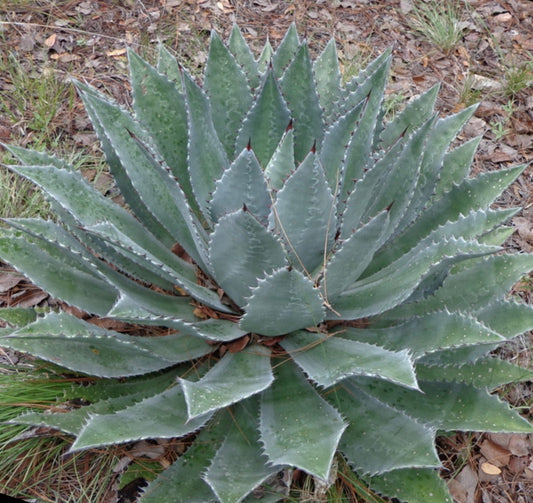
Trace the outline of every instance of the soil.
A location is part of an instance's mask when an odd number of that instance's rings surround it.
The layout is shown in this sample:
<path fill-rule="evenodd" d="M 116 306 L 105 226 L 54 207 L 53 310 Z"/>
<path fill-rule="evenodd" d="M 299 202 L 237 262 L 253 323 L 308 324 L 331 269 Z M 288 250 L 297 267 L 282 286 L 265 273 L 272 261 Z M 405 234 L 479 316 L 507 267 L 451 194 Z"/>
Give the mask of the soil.
<path fill-rule="evenodd" d="M 233 24 L 238 23 L 250 45 L 259 52 L 267 36 L 275 48 L 291 23 L 295 22 L 299 32 L 306 35 L 313 53 L 318 54 L 332 36 L 336 39 L 343 69 L 348 76 L 390 46 L 393 50 L 392 72 L 387 94 L 391 107 L 441 82 L 437 110 L 444 115 L 456 112 L 476 101 L 481 102 L 475 114 L 458 139 L 462 142 L 481 134 L 482 140 L 471 169 L 475 173 L 533 161 L 533 0 L 470 0 L 462 3 L 461 40 L 450 50 L 443 52 L 409 24 L 416 0 L 320 0 L 316 1 L 234 0 L 3 0 L 0 9 L 0 92 L 4 106 L 0 112 L 0 141 L 34 148 L 42 132 L 32 126 L 33 111 L 30 98 L 28 108 L 19 109 L 9 101 L 16 83 L 4 67 L 9 54 L 13 55 L 28 74 L 37 79 L 52 72 L 60 83 L 73 78 L 89 83 L 112 95 L 122 104 L 130 102 L 125 49 L 131 47 L 150 60 L 159 41 L 168 46 L 190 71 L 200 73 L 206 60 L 210 30 L 215 29 L 226 39 Z M 526 437 L 458 434 L 439 443 L 448 476 L 454 476 L 450 486 L 458 503 L 533 502 L 533 470 L 531 442 Z M 49 124 L 46 148 L 52 150 L 55 144 L 63 144 L 62 149 L 91 156 L 101 156 L 98 143 L 80 101 L 71 93 L 70 98 L 60 102 Z M 516 231 L 505 245 L 511 250 L 533 252 L 533 166 L 529 166 L 523 174 L 498 201 L 498 206 L 523 208 L 512 221 Z M 50 301 L 45 294 L 25 281 L 3 274 L 0 284 L 0 305 L 34 306 Z M 530 403 L 533 390 L 530 383 L 511 391 L 513 403 Z M 505 462 L 495 463 L 500 473 L 487 473 L 487 463 L 495 451 L 506 453 Z M 518 286 L 516 291 L 529 303 L 533 302 L 532 289 Z M 531 351 L 512 351 L 512 355 L 521 354 L 521 364 L 531 366 Z M 510 89 L 521 71 L 525 85 Z M 530 348 L 532 340 L 526 336 L 521 343 Z M 94 177 L 92 168 L 85 165 L 87 177 Z M 98 183 L 111 183 L 103 174 Z"/>

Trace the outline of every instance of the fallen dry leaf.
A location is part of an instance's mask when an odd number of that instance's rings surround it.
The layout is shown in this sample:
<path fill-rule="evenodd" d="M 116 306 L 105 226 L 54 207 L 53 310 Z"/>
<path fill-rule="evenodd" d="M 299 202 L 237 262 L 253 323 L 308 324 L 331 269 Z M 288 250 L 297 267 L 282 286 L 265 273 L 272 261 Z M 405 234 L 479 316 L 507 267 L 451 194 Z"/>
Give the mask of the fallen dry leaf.
<path fill-rule="evenodd" d="M 494 151 L 490 158 L 491 161 L 495 163 L 510 162 L 517 158 L 517 154 L 516 150 L 509 146 L 502 144 Z"/>
<path fill-rule="evenodd" d="M 497 475 L 501 474 L 501 469 L 498 467 L 488 462 L 485 462 L 481 464 L 481 468 L 483 472 L 489 475 Z"/>
<path fill-rule="evenodd" d="M 47 47 L 51 48 L 53 47 L 55 43 L 57 38 L 57 34 L 55 33 L 51 35 L 44 41 L 44 43 Z"/>
<path fill-rule="evenodd" d="M 116 49 L 108 51 L 107 50 L 105 54 L 109 57 L 115 57 L 122 56 L 126 54 L 126 48 L 119 48 L 121 49 Z"/>
<path fill-rule="evenodd" d="M 533 450 L 533 446 L 529 439 L 527 434 L 511 434 L 510 437 L 508 448 L 514 456 L 528 456 Z"/>
<path fill-rule="evenodd" d="M 400 0 L 400 9 L 402 13 L 406 14 L 410 12 L 413 8 L 413 5 L 411 0 Z"/>
<path fill-rule="evenodd" d="M 162 445 L 152 443 L 145 440 L 142 440 L 134 445 L 129 452 L 129 454 L 136 458 L 145 457 L 152 459 L 156 459 L 162 457 L 165 453 L 165 447 Z"/>
<path fill-rule="evenodd" d="M 48 294 L 41 290 L 35 289 L 28 289 L 20 295 L 15 297 L 12 297 L 11 302 L 11 306 L 14 307 L 25 308 L 34 307 L 47 298 L 48 298 Z"/>
<path fill-rule="evenodd" d="M 498 14 L 495 16 L 493 16 L 493 20 L 496 22 L 501 23 L 507 23 L 512 20 L 512 15 L 508 12 L 503 12 L 505 13 Z"/>
<path fill-rule="evenodd" d="M 459 473 L 455 479 L 451 479 L 448 483 L 448 487 L 454 499 L 458 503 L 475 503 L 475 493 L 478 482 L 478 478 L 470 466 L 466 465 Z"/>
<path fill-rule="evenodd" d="M 21 282 L 23 278 L 21 275 L 14 273 L 0 273 L 0 293 L 4 293 L 8 291 L 15 286 Z"/>
<path fill-rule="evenodd" d="M 163 5 L 166 9 L 167 8 L 177 7 L 181 5 L 182 1 L 183 0 L 165 0 L 163 1 Z"/>
<path fill-rule="evenodd" d="M 35 38 L 35 34 L 33 32 L 25 34 L 20 38 L 18 46 L 21 51 L 25 52 L 29 52 L 33 50 L 36 44 Z"/>
<path fill-rule="evenodd" d="M 533 244 L 533 222 L 526 218 L 522 217 L 515 217 L 512 221 L 514 226 L 517 230 L 520 237 Z"/>
<path fill-rule="evenodd" d="M 81 59 L 81 57 L 75 54 L 67 53 L 63 53 L 57 54 L 58 53 L 50 55 L 50 59 L 58 61 L 62 63 L 67 63 L 75 61 Z"/>
<path fill-rule="evenodd" d="M 509 469 L 513 474 L 518 474 L 524 471 L 528 466 L 529 460 L 529 456 L 512 456 L 509 463 Z"/>
<path fill-rule="evenodd" d="M 237 353 L 244 349 L 246 347 L 250 340 L 250 335 L 246 335 L 226 345 L 230 353 Z"/>
<path fill-rule="evenodd" d="M 511 453 L 508 449 L 498 444 L 487 438 L 483 440 L 480 446 L 480 450 L 482 455 L 487 459 L 487 464 L 491 464 L 497 467 L 501 467 L 507 465 L 510 459 Z M 482 465 L 483 472 L 487 473 L 492 474 L 485 470 Z"/>

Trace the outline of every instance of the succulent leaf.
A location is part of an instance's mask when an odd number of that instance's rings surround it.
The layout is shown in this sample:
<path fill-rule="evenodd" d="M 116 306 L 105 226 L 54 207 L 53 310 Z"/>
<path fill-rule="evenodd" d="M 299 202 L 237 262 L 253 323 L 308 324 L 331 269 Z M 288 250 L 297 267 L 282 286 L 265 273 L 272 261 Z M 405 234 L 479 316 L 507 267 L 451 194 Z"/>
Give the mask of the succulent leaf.
<path fill-rule="evenodd" d="M 300 45 L 300 43 L 295 23 L 291 23 L 280 44 L 272 56 L 268 55 L 268 57 L 262 54 L 260 60 L 264 59 L 268 63 L 271 58 L 272 64 L 276 77 L 280 78 L 286 68 L 292 61 Z"/>
<path fill-rule="evenodd" d="M 416 468 L 406 468 L 391 471 L 385 474 L 376 476 L 368 479 L 370 486 L 379 493 L 386 494 L 399 499 L 401 501 L 407 501 L 410 503 L 454 503 L 444 481 L 439 477 L 438 472 L 432 469 Z"/>
<path fill-rule="evenodd" d="M 335 41 L 332 37 L 313 64 L 313 72 L 316 83 L 316 89 L 319 99 L 320 106 L 323 111 L 323 116 L 326 123 L 332 118 L 336 108 L 336 103 L 341 99 L 341 76 Z"/>
<path fill-rule="evenodd" d="M 373 166 L 370 171 L 384 172 L 380 180 L 381 187 L 374 187 L 373 198 L 363 214 L 362 221 L 366 221 L 385 208 L 390 208 L 391 231 L 396 228 L 410 206 L 420 174 L 422 154 L 430 143 L 434 122 L 431 118 L 408 138 L 400 152 L 396 154 L 396 158 L 386 155 Z M 389 167 L 388 172 L 380 167 L 382 163 Z M 356 198 L 357 188 L 357 184 L 353 194 Z M 389 151 L 394 155 L 396 148 Z"/>
<path fill-rule="evenodd" d="M 37 285 L 54 295 L 65 300 L 75 306 L 100 315 L 105 315 L 115 302 L 118 292 L 116 288 L 103 280 L 87 269 L 87 265 L 76 255 L 64 250 L 57 245 L 46 241 L 37 239 L 33 243 L 26 238 L 3 229 L 0 232 L 0 252 L 4 260 L 8 261 L 20 272 L 24 274 Z M 57 271 L 62 271 L 61 279 L 57 276 Z M 35 264 L 40 264 L 40 268 L 35 268 Z"/>
<path fill-rule="evenodd" d="M 473 431 L 526 432 L 531 431 L 531 426 L 528 421 L 520 416 L 496 396 L 491 395 L 485 390 L 481 390 L 467 384 L 455 382 L 419 381 L 421 391 L 417 391 L 395 385 L 386 381 L 363 377 L 350 378 L 355 385 L 383 402 L 395 408 L 401 408 L 406 414 L 422 423 L 444 431 L 465 430 Z"/>
<path fill-rule="evenodd" d="M 290 121 L 290 112 L 282 95 L 272 69 L 269 66 L 263 79 L 262 86 L 256 99 L 243 122 L 237 137 L 235 151 L 240 152 L 250 144 L 262 167 L 267 165 L 278 145 Z"/>
<path fill-rule="evenodd" d="M 151 429 L 157 437 L 164 438 L 180 437 L 192 432 L 204 426 L 212 414 L 206 414 L 193 419 L 187 417 L 184 395 L 180 387 L 175 386 L 170 389 L 143 400 L 135 404 L 110 414 L 103 414 L 91 417 L 81 430 L 71 448 L 71 452 L 95 447 L 147 438 L 152 436 L 152 432 L 148 435 L 145 426 L 145 417 L 150 411 L 157 410 L 157 415 L 153 416 Z"/>
<path fill-rule="evenodd" d="M 242 123 L 242 119 L 252 103 L 252 97 L 245 73 L 238 64 L 230 50 L 223 44 L 216 32 L 212 31 L 204 79 L 204 87 L 210 102 L 210 107 L 215 128 L 229 158 L 233 155 L 236 135 Z"/>
<path fill-rule="evenodd" d="M 0 320 L 4 321 L 10 326 L 19 328 L 33 322 L 37 319 L 37 314 L 33 308 L 27 308 L 7 307 L 0 310 Z"/>
<path fill-rule="evenodd" d="M 0 143 L 5 148 L 15 157 L 25 165 L 46 166 L 53 166 L 59 169 L 73 169 L 68 163 L 58 158 L 53 155 L 49 155 L 43 152 L 24 148 L 19 146 Z"/>
<path fill-rule="evenodd" d="M 341 182 L 340 175 L 346 151 L 360 117 L 365 102 L 363 100 L 345 114 L 336 119 L 334 123 L 329 126 L 325 133 L 322 145 L 320 151 L 320 157 L 328 182 L 333 193 L 337 194 Z"/>
<path fill-rule="evenodd" d="M 264 279 L 258 279 L 258 286 L 254 288 L 244 309 L 245 313 L 240 322 L 240 327 L 244 330 L 268 336 L 279 336 L 309 326 L 317 326 L 324 318 L 324 309 L 319 291 L 313 285 L 311 281 L 298 271 L 285 268 L 274 271 Z"/>
<path fill-rule="evenodd" d="M 434 105 L 441 85 L 437 84 L 424 93 L 410 101 L 400 113 L 396 115 L 392 121 L 385 126 L 379 137 L 379 147 L 384 149 L 392 147 L 400 138 L 410 135 L 415 129 L 419 127 L 432 116 Z"/>
<path fill-rule="evenodd" d="M 291 265 L 306 273 L 311 273 L 324 262 L 324 258 L 332 247 L 336 229 L 336 221 L 334 207 L 334 198 L 325 177 L 323 169 L 315 153 L 311 151 L 285 183 L 283 189 L 279 191 L 271 213 L 270 224 L 280 236 L 283 241 L 291 259 Z"/>
<path fill-rule="evenodd" d="M 282 341 L 282 345 L 291 355 L 293 359 L 316 384 L 325 387 L 329 387 L 349 376 L 356 375 L 376 376 L 412 388 L 418 388 L 411 357 L 406 350 L 396 352 L 368 343 L 345 339 L 341 337 L 324 337 L 319 334 L 301 331 Z"/>
<path fill-rule="evenodd" d="M 185 396 L 189 418 L 194 418 L 240 401 L 269 387 L 273 380 L 272 370 L 270 364 L 270 349 L 257 345 L 251 345 L 246 350 L 234 354 L 229 352 L 198 381 L 179 380 Z"/>
<path fill-rule="evenodd" d="M 183 85 L 188 115 L 189 141 L 188 150 L 188 168 L 191 185 L 199 207 L 205 219 L 210 223 L 210 215 L 209 202 L 215 187 L 215 182 L 229 165 L 228 157 L 215 128 L 213 115 L 211 111 L 209 99 L 205 93 L 192 79 L 187 73 L 183 71 Z"/>
<path fill-rule="evenodd" d="M 454 185 L 459 185 L 465 178 L 468 174 L 477 148 L 482 137 L 476 137 L 455 148 L 444 155 L 442 166 L 439 175 L 439 179 L 436 184 L 434 199 L 437 200 L 453 188 Z"/>
<path fill-rule="evenodd" d="M 211 203 L 211 209 L 213 221 L 218 221 L 222 216 L 245 207 L 261 224 L 266 225 L 270 211 L 271 200 L 263 172 L 253 151 L 249 148 L 245 148 L 217 182 Z"/>
<path fill-rule="evenodd" d="M 260 74 L 264 74 L 269 66 L 271 66 L 274 51 L 267 36 L 266 42 L 257 61 L 258 67 Z"/>
<path fill-rule="evenodd" d="M 477 318 L 486 325 L 500 334 L 507 339 L 515 337 L 528 331 L 533 329 L 533 307 L 526 304 L 504 299 L 499 299 L 491 302 L 484 306 L 476 312 Z"/>
<path fill-rule="evenodd" d="M 280 141 L 270 160 L 265 168 L 264 172 L 269 188 L 276 191 L 282 188 L 285 181 L 295 169 L 294 150 L 294 136 L 292 127 L 285 132 Z M 272 199 L 275 199 L 275 193 L 271 193 Z"/>
<path fill-rule="evenodd" d="M 140 502 L 233 503 L 256 500 L 279 501 L 290 493 L 275 487 L 279 475 L 303 469 L 321 485 L 332 484 L 336 451 L 376 492 L 411 503 L 451 503 L 449 492 L 438 474 L 439 463 L 434 444 L 436 432 L 462 430 L 532 433 L 533 425 L 490 392 L 507 383 L 531 379 L 532 372 L 497 358 L 494 352 L 503 342 L 533 329 L 533 307 L 508 297 L 513 285 L 533 268 L 533 254 L 503 254 L 504 242 L 515 229 L 505 225 L 521 208 L 492 209 L 495 198 L 525 170 L 525 165 L 468 176 L 479 137 L 456 147 L 454 139 L 476 108 L 471 107 L 444 119 L 434 112 L 438 85 L 412 100 L 388 123 L 383 100 L 392 51 L 386 51 L 345 85 L 332 39 L 314 62 L 293 23 L 275 52 L 268 40 L 257 61 L 238 26 L 234 26 L 227 45 L 213 31 L 203 81 L 195 81 L 161 44 L 155 68 L 130 51 L 131 111 L 89 86 L 76 83 L 125 204 L 117 203 L 103 195 L 72 166 L 52 155 L 12 146 L 5 146 L 23 165 L 8 168 L 33 182 L 48 197 L 54 220 L 11 218 L 0 231 L 0 258 L 58 299 L 59 313 L 15 308 L 0 308 L 0 346 L 28 353 L 90 378 L 91 384 L 66 390 L 64 399 L 82 398 L 91 404 L 59 413 L 30 411 L 10 423 L 58 429 L 76 437 L 72 450 L 90 449 L 148 438 L 183 438 L 188 448 L 165 473 L 144 488 Z M 109 321 L 117 331 L 104 328 Z"/>
<path fill-rule="evenodd" d="M 307 45 L 302 44 L 280 80 L 280 86 L 294 123 L 295 158 L 298 163 L 305 158 L 315 144 L 318 148 L 322 141 L 323 129 L 322 113 L 312 71 L 312 65 Z"/>
<path fill-rule="evenodd" d="M 394 311 L 394 315 L 409 313 L 411 316 L 434 310 L 446 308 L 454 311 L 459 310 L 464 306 L 467 298 L 470 309 L 482 309 L 491 300 L 502 299 L 512 286 L 528 271 L 533 267 L 533 255 L 498 255 L 482 259 L 473 260 L 461 269 L 452 272 L 444 281 L 441 288 L 437 290 L 435 294 L 412 304 L 406 304 Z"/>
<path fill-rule="evenodd" d="M 159 374 L 154 374 L 148 378 L 138 379 L 126 383 L 108 379 L 100 381 L 96 387 L 99 391 L 93 390 L 87 394 L 77 387 L 75 398 L 83 398 L 94 403 L 86 406 L 54 413 L 44 412 L 32 412 L 21 415 L 9 421 L 13 424 L 37 425 L 62 431 L 75 436 L 79 434 L 89 417 L 99 414 L 110 414 L 123 409 L 155 394 L 162 392 L 175 382 L 176 369 Z"/>
<path fill-rule="evenodd" d="M 271 387 L 262 394 L 260 418 L 261 439 L 266 454 L 272 463 L 298 467 L 324 480 L 328 479 L 334 454 L 341 436 L 346 426 L 338 412 L 318 394 L 291 362 L 283 362 L 277 368 L 277 376 Z M 297 396 L 298 400 L 293 399 Z"/>
<path fill-rule="evenodd" d="M 208 484 L 204 481 L 203 476 L 217 451 L 231 422 L 227 414 L 217 414 L 198 435 L 195 442 L 170 468 L 165 471 L 164 475 L 151 482 L 144 490 L 140 502 L 145 503 L 159 503 L 163 501 L 174 501 L 178 503 L 216 503 L 217 499 Z"/>
<path fill-rule="evenodd" d="M 237 324 L 228 320 L 218 319 L 207 319 L 207 320 L 196 323 L 192 325 L 197 332 L 198 335 L 213 341 L 223 341 L 228 342 L 242 337 L 247 334 L 239 328 Z"/>
<path fill-rule="evenodd" d="M 362 69 L 359 74 L 354 76 L 350 81 L 346 83 L 345 87 L 342 91 L 344 96 L 339 103 L 338 113 L 343 114 L 359 103 L 367 98 L 370 94 L 377 81 L 380 80 L 380 75 L 383 70 L 383 65 L 388 65 L 392 51 L 389 49 L 377 57 L 368 64 L 366 68 Z"/>
<path fill-rule="evenodd" d="M 359 226 L 387 207 L 391 216 L 391 228 L 389 234 L 395 229 L 408 207 L 419 176 L 422 153 L 433 126 L 433 120 L 430 119 L 403 143 L 398 143 L 392 148 L 368 170 L 361 180 L 356 183 L 352 192 L 348 198 L 342 218 L 341 238 L 348 238 Z"/>
<path fill-rule="evenodd" d="M 365 99 L 366 103 L 356 130 L 348 146 L 345 156 L 343 168 L 340 174 L 339 192 L 340 202 L 344 203 L 348 195 L 353 189 L 354 181 L 361 178 L 370 158 L 373 144 L 373 140 L 381 105 L 383 98 L 383 94 L 387 79 L 388 69 L 390 65 L 390 56 L 380 61 L 380 65 L 374 74 L 368 79 L 367 83 L 368 90 L 365 94 L 357 96 L 353 101 L 353 105 L 357 105 L 361 100 Z"/>
<path fill-rule="evenodd" d="M 168 80 L 172 81 L 175 85 L 177 90 L 181 93 L 183 93 L 181 74 L 179 65 L 176 59 L 168 49 L 162 44 L 160 44 L 158 49 L 157 70 L 160 73 L 166 76 Z"/>
<path fill-rule="evenodd" d="M 210 246 L 210 256 L 215 277 L 218 283 L 225 291 L 239 306 L 243 306 L 252 292 L 252 288 L 256 287 L 259 279 L 286 265 L 287 261 L 281 243 L 258 222 L 251 213 L 245 210 L 240 210 L 224 217 L 219 221 L 212 234 Z M 235 242 L 240 243 L 236 249 Z"/>
<path fill-rule="evenodd" d="M 351 289 L 340 294 L 332 305 L 332 313 L 328 315 L 328 319 L 337 319 L 341 317 L 348 319 L 354 319 L 377 314 L 393 308 L 408 299 L 427 273 L 428 269 L 438 265 L 450 255 L 462 255 L 466 257 L 493 253 L 497 249 L 462 240 L 452 239 L 436 243 L 430 243 L 422 242 L 423 246 L 418 247 L 402 257 L 392 264 L 369 277 L 356 282 Z M 394 289 L 389 288 L 391 284 L 395 285 Z"/>
<path fill-rule="evenodd" d="M 331 401 L 339 410 L 349 424 L 339 444 L 339 449 L 346 457 L 351 465 L 360 473 L 373 475 L 403 468 L 440 467 L 440 462 L 434 445 L 435 437 L 435 430 L 410 418 L 400 410 L 391 407 L 379 401 L 374 397 L 363 392 L 347 382 L 338 388 L 331 396 Z M 381 429 L 379 436 L 370 434 L 378 416 L 385 426 Z"/>
<path fill-rule="evenodd" d="M 123 118 L 127 121 L 127 113 L 120 109 L 118 105 L 94 89 L 77 82 L 76 84 L 79 94 L 84 103 L 85 108 L 90 118 L 103 150 L 112 175 L 115 180 L 126 203 L 131 209 L 136 216 L 151 232 L 159 240 L 166 245 L 171 246 L 173 242 L 173 238 L 154 216 L 138 193 L 127 173 L 123 164 L 106 134 L 106 130 L 100 122 L 99 116 L 92 108 L 91 101 L 86 98 L 89 96 L 100 102 L 108 102 L 109 106 L 116 109 L 117 114 L 124 113 Z M 130 121 L 130 131 L 139 138 L 147 139 L 139 127 L 134 127 L 134 122 Z"/>
<path fill-rule="evenodd" d="M 211 464 L 205 475 L 205 479 L 222 503 L 240 502 L 246 496 L 269 477 L 279 471 L 281 467 L 276 465 L 270 466 L 265 455 L 260 451 L 259 436 L 257 427 L 258 407 L 259 402 L 255 399 L 249 399 L 244 402 L 240 402 L 235 408 L 233 418 L 238 427 L 229 431 L 222 445 L 215 455 Z M 227 475 L 233 470 L 236 461 L 238 459 L 240 476 L 235 480 Z"/>
<path fill-rule="evenodd" d="M 258 65 L 250 48 L 246 42 L 239 27 L 235 24 L 232 29 L 228 43 L 228 47 L 237 62 L 243 70 L 247 78 L 252 91 L 258 87 L 260 82 Z"/>
<path fill-rule="evenodd" d="M 95 260 L 93 264 L 100 274 L 121 289 L 124 295 L 143 305 L 149 311 L 160 316 L 180 316 L 186 319 L 190 318 L 192 311 L 188 299 L 168 295 L 149 289 L 99 261 Z M 231 308 L 221 302 L 215 292 L 197 284 L 191 280 L 185 280 L 173 267 L 169 268 L 166 263 L 162 262 L 141 250 L 140 255 L 145 256 L 147 260 L 152 260 L 156 264 L 160 264 L 161 268 L 180 286 L 194 293 L 194 297 L 207 305 L 225 312 L 231 312 Z M 107 235 L 115 234 L 120 236 L 119 232 L 111 225 L 102 224 L 94 227 L 88 226 L 88 232 L 101 232 L 104 228 Z M 117 246 L 125 247 L 126 238 L 122 235 L 120 240 L 116 242 Z"/>
<path fill-rule="evenodd" d="M 448 222 L 457 220 L 460 215 L 465 215 L 472 211 L 476 211 L 480 209 L 488 209 L 490 205 L 501 192 L 524 170 L 524 166 L 517 166 L 512 168 L 491 172 L 482 173 L 475 178 L 463 180 L 460 185 L 456 185 L 448 192 L 424 210 L 412 224 L 394 239 L 390 240 L 386 248 L 379 252 L 373 262 L 372 269 L 377 270 L 390 263 L 397 257 L 404 253 L 438 227 Z"/>
<path fill-rule="evenodd" d="M 429 313 L 421 316 L 411 318 L 403 323 L 379 329 L 367 329 L 347 328 L 342 336 L 352 340 L 380 345 L 392 351 L 398 351 L 404 348 L 409 347 L 413 358 L 417 359 L 426 354 L 450 348 L 487 343 L 496 343 L 506 340 L 503 336 L 487 327 L 474 318 L 460 313 L 444 310 Z"/>
<path fill-rule="evenodd" d="M 321 282 L 323 293 L 328 302 L 333 302 L 338 295 L 350 289 L 352 285 L 356 282 L 372 260 L 375 252 L 379 249 L 388 233 L 389 229 L 389 213 L 385 211 L 376 216 L 365 225 L 353 233 L 350 237 L 340 244 L 339 248 L 332 256 L 326 266 L 323 278 Z M 359 258 L 356 262 L 353 257 Z"/>
<path fill-rule="evenodd" d="M 192 267 L 180 259 L 166 248 L 145 228 L 123 208 L 115 204 L 95 190 L 79 173 L 70 170 L 58 169 L 51 166 L 19 166 L 10 168 L 37 184 L 80 224 L 84 226 L 93 228 L 102 222 L 106 223 L 98 228 L 101 233 L 111 238 L 115 237 L 115 233 L 108 234 L 110 230 L 118 230 L 140 249 L 144 250 L 144 254 L 152 254 L 175 271 L 192 289 L 196 283 Z"/>
<path fill-rule="evenodd" d="M 527 381 L 533 379 L 533 370 L 515 365 L 510 362 L 489 356 L 478 360 L 474 362 L 458 366 L 449 365 L 445 367 L 437 365 L 417 365 L 416 371 L 418 376 L 423 380 L 452 381 L 457 381 L 471 384 L 477 388 L 493 390 L 505 384 Z"/>
<path fill-rule="evenodd" d="M 461 111 L 454 115 L 444 118 L 438 120 L 433 129 L 428 143 L 432 146 L 431 149 L 426 149 L 422 158 L 421 167 L 419 178 L 406 213 L 399 228 L 403 228 L 411 223 L 414 218 L 426 207 L 434 192 L 442 165 L 444 156 L 451 142 L 456 136 L 466 122 L 473 114 L 477 106 L 472 106 Z"/>
<path fill-rule="evenodd" d="M 154 154 L 150 152 L 150 147 L 144 144 L 135 134 L 136 127 L 130 116 L 113 106 L 102 100 L 97 100 L 88 94 L 86 98 L 105 130 L 107 138 L 121 162 L 136 191 L 153 216 L 173 239 L 175 243 L 179 242 L 198 264 L 205 268 L 205 243 L 206 238 L 200 223 L 193 215 L 185 194 L 173 180 L 169 173 L 157 160 Z M 183 121 L 183 117 L 175 120 Z"/>
<path fill-rule="evenodd" d="M 127 336 L 100 328 L 66 314 L 49 313 L 46 317 L 38 319 L 33 323 L 17 330 L 11 336 L 5 336 L 0 339 L 2 345 L 18 351 L 31 353 L 40 358 L 73 370 L 101 377 L 119 377 L 139 375 L 169 367 L 177 363 L 202 356 L 211 352 L 213 348 L 203 340 L 185 335 L 177 335 L 163 341 L 160 337 L 148 338 Z"/>
<path fill-rule="evenodd" d="M 187 112 L 183 95 L 176 87 L 176 81 L 172 81 L 163 74 L 159 73 L 131 50 L 128 54 L 132 87 L 133 107 L 136 119 L 149 134 L 162 158 L 179 182 L 189 202 L 194 200 L 187 169 L 187 144 L 188 140 L 187 121 Z M 176 61 L 170 54 L 164 61 Z M 177 73 L 176 77 L 180 77 L 177 66 L 172 70 Z M 166 54 L 161 48 L 160 55 Z M 167 190 L 172 186 L 167 183 Z M 125 164 L 125 170 L 130 168 Z"/>
<path fill-rule="evenodd" d="M 425 365 L 438 365 L 444 367 L 455 365 L 459 362 L 470 363 L 474 363 L 482 358 L 486 357 L 490 352 L 496 350 L 500 344 L 496 343 L 484 343 L 473 346 L 468 346 L 446 349 L 427 354 L 421 358 L 416 362 Z"/>

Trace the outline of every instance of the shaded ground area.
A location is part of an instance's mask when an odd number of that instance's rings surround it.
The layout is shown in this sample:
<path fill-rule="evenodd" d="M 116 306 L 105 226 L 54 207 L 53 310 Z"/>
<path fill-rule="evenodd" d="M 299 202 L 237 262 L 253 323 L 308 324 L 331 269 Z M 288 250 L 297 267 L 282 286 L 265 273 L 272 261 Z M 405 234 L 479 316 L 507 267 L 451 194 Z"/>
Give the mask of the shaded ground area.
<path fill-rule="evenodd" d="M 187 68 L 200 73 L 207 58 L 208 37 L 213 27 L 226 39 L 234 22 L 238 23 L 251 46 L 259 50 L 267 36 L 275 48 L 291 22 L 295 22 L 300 33 L 304 34 L 317 55 L 333 34 L 338 44 L 342 67 L 347 78 L 388 47 L 393 47 L 393 63 L 386 104 L 391 115 L 409 98 L 442 82 L 437 107 L 445 116 L 479 101 L 479 108 L 459 139 L 463 141 L 481 134 L 482 138 L 472 171 L 491 170 L 533 160 L 533 1 L 525 0 L 455 2 L 459 38 L 452 47 L 442 48 L 428 38 L 430 27 L 414 24 L 421 0 L 320 0 L 316 1 L 234 0 L 111 0 L 42 0 L 3 0 L 0 11 L 0 141 L 53 151 L 77 164 L 105 192 L 113 197 L 114 188 L 102 165 L 99 147 L 85 112 L 69 81 L 73 78 L 90 83 L 127 105 L 129 98 L 126 51 L 128 45 L 150 60 L 159 41 L 167 45 Z M 461 503 L 533 502 L 532 440 L 524 436 L 460 435 L 440 440 L 440 449 L 456 500 Z M 503 207 L 523 207 L 512 222 L 517 229 L 506 245 L 516 251 L 533 252 L 533 167 L 529 167 L 498 203 Z M 47 295 L 15 275 L 0 270 L 0 305 L 32 306 L 52 302 Z M 505 351 L 506 357 L 522 365 L 531 366 L 531 337 L 524 337 Z M 180 451 L 173 446 L 154 444 L 137 448 L 139 458 L 157 453 L 163 465 Z M 531 384 L 505 391 L 507 399 L 518 406 L 531 406 L 533 395 Z M 22 186 L 13 185 L 15 193 L 2 196 L 17 201 L 11 206 L 0 204 L 0 217 L 20 214 Z M 532 303 L 532 279 L 516 287 L 516 293 Z M 0 183 L 11 183 L 12 179 L 0 178 Z M 486 462 L 500 470 L 489 471 Z M 33 196 L 31 189 L 24 196 L 30 200 Z M 443 18 L 451 13 L 443 10 Z"/>

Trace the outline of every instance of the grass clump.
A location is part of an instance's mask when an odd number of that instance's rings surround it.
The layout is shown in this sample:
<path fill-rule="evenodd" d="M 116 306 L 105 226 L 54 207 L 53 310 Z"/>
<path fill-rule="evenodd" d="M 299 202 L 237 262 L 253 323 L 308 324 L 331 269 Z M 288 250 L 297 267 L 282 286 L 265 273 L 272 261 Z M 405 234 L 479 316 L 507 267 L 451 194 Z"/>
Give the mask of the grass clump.
<path fill-rule="evenodd" d="M 76 406 L 74 401 L 68 401 L 70 392 L 80 386 L 74 384 L 72 379 L 56 372 L 48 365 L 34 364 L 0 365 L 0 422 L 2 426 L 0 433 L 0 493 L 22 498 L 36 498 L 40 501 L 46 502 L 51 501 L 65 503 L 91 502 L 102 501 L 112 486 L 113 480 L 117 475 L 112 471 L 118 460 L 117 452 L 110 449 L 97 452 L 66 454 L 70 444 L 68 437 L 62 434 L 50 436 L 50 430 L 37 427 L 33 428 L 6 423 L 24 412 L 32 411 L 51 410 L 58 411 Z"/>
<path fill-rule="evenodd" d="M 462 22 L 463 16 L 461 6 L 457 0 L 430 0 L 426 1 L 420 0 L 416 0 L 413 4 L 413 9 L 409 12 L 407 21 L 413 30 L 420 34 L 432 44 L 445 53 L 449 53 L 458 46 L 461 40 L 464 29 Z"/>
<path fill-rule="evenodd" d="M 48 214 L 48 206 L 40 192 L 36 191 L 34 186 L 22 178 L 6 170 L 0 170 L 0 216 L 4 218 L 15 217 L 46 217 Z M 0 158 L 0 162 L 3 162 L 3 158 Z"/>
<path fill-rule="evenodd" d="M 505 95 L 512 98 L 522 91 L 532 86 L 533 84 L 533 56 L 531 56 L 529 61 L 521 63 L 517 65 L 509 65 L 505 67 L 504 76 L 504 87 Z"/>
<path fill-rule="evenodd" d="M 14 53 L 0 56 L 0 71 L 6 76 L 8 92 L 0 95 L 0 113 L 6 116 L 13 124 L 14 132 L 25 138 L 25 143 L 31 143 L 34 148 L 38 149 L 46 147 L 53 148 L 57 146 L 60 130 L 64 122 L 64 117 L 59 118 L 66 112 L 72 111 L 74 106 L 74 91 L 72 86 L 62 80 L 51 66 L 40 69 L 32 63 L 22 63 Z"/>

